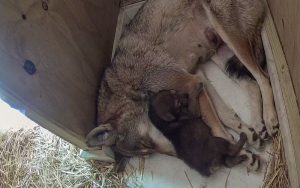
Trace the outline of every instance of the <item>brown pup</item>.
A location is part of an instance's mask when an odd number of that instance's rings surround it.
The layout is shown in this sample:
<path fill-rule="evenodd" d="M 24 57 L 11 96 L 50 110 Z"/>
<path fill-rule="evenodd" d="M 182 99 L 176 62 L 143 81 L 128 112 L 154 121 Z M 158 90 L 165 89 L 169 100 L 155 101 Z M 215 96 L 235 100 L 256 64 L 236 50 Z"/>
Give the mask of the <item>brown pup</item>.
<path fill-rule="evenodd" d="M 207 176 L 211 175 L 213 168 L 223 165 L 231 167 L 240 163 L 247 159 L 247 155 L 238 155 L 247 139 L 246 135 L 243 132 L 240 136 L 240 139 L 235 145 L 222 138 L 213 136 L 209 127 L 204 123 L 200 117 L 196 117 L 188 112 L 188 95 L 183 94 L 179 94 L 174 91 L 162 91 L 156 94 L 152 94 L 150 101 L 149 112 L 149 116 L 154 125 L 171 141 L 175 148 L 178 157 L 191 167 L 197 170 L 201 174 Z"/>

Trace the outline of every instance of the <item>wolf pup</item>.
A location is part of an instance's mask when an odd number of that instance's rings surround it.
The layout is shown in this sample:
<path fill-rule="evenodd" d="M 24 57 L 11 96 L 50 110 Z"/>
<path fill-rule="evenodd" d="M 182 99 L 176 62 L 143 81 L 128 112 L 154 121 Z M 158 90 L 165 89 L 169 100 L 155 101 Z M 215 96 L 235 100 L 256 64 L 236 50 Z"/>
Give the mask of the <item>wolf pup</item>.
<path fill-rule="evenodd" d="M 162 91 L 150 97 L 149 116 L 154 125 L 171 141 L 175 148 L 178 158 L 182 159 L 186 164 L 195 169 L 201 174 L 207 176 L 211 175 L 214 169 L 219 166 L 224 165 L 228 167 L 232 167 L 242 162 L 247 159 L 247 155 L 238 155 L 247 139 L 246 135 L 243 132 L 240 136 L 240 140 L 236 144 L 232 144 L 228 141 L 222 138 L 213 136 L 209 127 L 204 123 L 200 117 L 196 117 L 188 112 L 188 95 L 183 94 L 179 94 L 175 91 Z"/>

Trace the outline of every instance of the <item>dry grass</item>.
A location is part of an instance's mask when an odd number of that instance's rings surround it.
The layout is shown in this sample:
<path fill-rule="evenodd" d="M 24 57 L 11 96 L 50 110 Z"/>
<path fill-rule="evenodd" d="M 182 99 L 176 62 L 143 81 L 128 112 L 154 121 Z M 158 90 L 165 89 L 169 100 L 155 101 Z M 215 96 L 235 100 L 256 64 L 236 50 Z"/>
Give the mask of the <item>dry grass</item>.
<path fill-rule="evenodd" d="M 114 173 L 112 163 L 105 163 L 97 162 L 89 163 L 79 157 L 79 149 L 65 141 L 52 134 L 40 127 L 36 127 L 35 129 L 21 130 L 14 132 L 0 133 L 0 187 L 3 188 L 31 187 L 42 188 L 60 188 L 70 187 L 74 188 L 103 187 L 126 187 L 127 178 Z"/>
<path fill-rule="evenodd" d="M 63 188 L 68 187 L 75 188 L 79 188 L 126 187 L 142 187 L 138 184 L 140 175 L 132 174 L 122 176 L 113 172 L 113 163 L 106 163 L 95 161 L 89 163 L 79 157 L 79 149 L 65 141 L 52 134 L 39 126 L 34 129 L 22 130 L 15 132 L 0 133 L 0 188 L 36 187 L 37 188 Z M 272 156 L 269 162 L 264 180 L 263 188 L 289 188 L 290 186 L 281 136 L 279 135 L 273 139 L 273 151 Z M 138 173 L 142 174 L 141 166 Z"/>
<path fill-rule="evenodd" d="M 262 187 L 265 188 L 290 188 L 290 182 L 288 178 L 288 173 L 286 161 L 284 153 L 284 150 L 281 135 L 277 135 L 273 140 L 273 151 L 272 156 L 269 162 L 268 163 L 267 170 L 265 175 L 264 182 Z"/>

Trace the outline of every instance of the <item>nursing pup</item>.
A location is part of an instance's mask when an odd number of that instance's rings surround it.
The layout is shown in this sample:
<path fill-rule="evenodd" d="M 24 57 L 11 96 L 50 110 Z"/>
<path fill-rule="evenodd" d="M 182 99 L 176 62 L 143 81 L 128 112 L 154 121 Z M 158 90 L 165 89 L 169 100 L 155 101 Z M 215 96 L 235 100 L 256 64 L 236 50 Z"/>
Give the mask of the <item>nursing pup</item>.
<path fill-rule="evenodd" d="M 209 127 L 204 123 L 200 117 L 193 116 L 188 110 L 188 96 L 184 94 L 179 94 L 175 91 L 162 91 L 156 94 L 152 94 L 150 98 L 149 116 L 154 125 L 171 141 L 174 146 L 178 158 L 182 159 L 187 164 L 203 175 L 208 176 L 212 173 L 215 168 L 224 165 L 228 167 L 231 167 L 240 163 L 247 159 L 247 155 L 238 155 L 247 139 L 246 135 L 243 132 L 240 136 L 240 139 L 235 145 L 222 138 L 213 136 Z"/>

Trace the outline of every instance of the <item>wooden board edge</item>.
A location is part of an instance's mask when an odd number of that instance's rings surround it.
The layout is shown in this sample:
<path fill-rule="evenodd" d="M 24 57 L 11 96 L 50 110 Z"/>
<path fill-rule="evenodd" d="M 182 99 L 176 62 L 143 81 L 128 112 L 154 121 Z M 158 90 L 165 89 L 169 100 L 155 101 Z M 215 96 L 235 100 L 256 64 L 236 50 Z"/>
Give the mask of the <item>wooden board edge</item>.
<path fill-rule="evenodd" d="M 86 149 L 87 147 L 85 143 L 81 140 L 84 140 L 81 136 L 71 131 L 69 131 L 65 130 L 58 125 L 58 123 L 50 120 L 45 119 L 41 114 L 33 110 L 34 108 L 24 101 L 23 101 L 17 97 L 11 92 L 4 88 L 0 81 L 0 98 L 7 103 L 13 107 L 16 107 L 19 111 L 20 109 L 25 110 L 25 115 L 30 119 L 51 132 L 69 142 L 73 144 L 82 149 Z"/>
<path fill-rule="evenodd" d="M 283 141 L 285 151 L 285 155 L 288 167 L 289 178 L 291 183 L 292 188 L 300 188 L 300 152 L 296 152 L 300 147 L 300 126 L 298 125 L 300 122 L 300 116 L 297 105 L 296 97 L 288 67 L 282 47 L 272 18 L 269 9 L 267 9 L 267 15 L 264 26 L 262 34 L 264 44 L 266 52 L 269 73 L 274 95 L 276 109 L 278 114 L 281 134 Z"/>
<path fill-rule="evenodd" d="M 96 160 L 104 162 L 114 162 L 114 154 L 113 154 L 111 149 L 107 147 L 102 150 L 81 150 L 80 155 L 80 157 L 88 161 L 91 160 Z"/>
<path fill-rule="evenodd" d="M 146 0 L 122 0 L 121 3 L 121 7 L 123 7 L 134 4 L 144 1 Z"/>
<path fill-rule="evenodd" d="M 8 91 L 2 87 L 2 85 L 0 82 L 0 99 L 1 99 L 10 105 L 20 110 L 21 109 L 26 111 L 25 115 L 39 125 L 48 130 L 54 134 L 74 145 L 79 148 L 87 152 L 92 153 L 98 156 L 98 158 L 102 160 L 103 161 L 110 162 L 114 161 L 110 153 L 112 152 L 108 149 L 100 150 L 94 150 L 94 148 L 90 148 L 86 145 L 85 140 L 83 137 L 69 130 L 68 131 L 60 127 L 63 127 L 57 124 L 59 123 L 49 120 L 45 119 L 40 113 L 34 111 L 27 103 L 22 101 L 16 97 L 14 96 Z"/>

